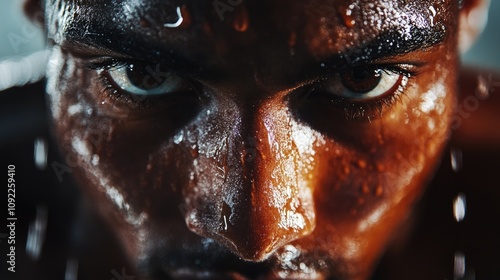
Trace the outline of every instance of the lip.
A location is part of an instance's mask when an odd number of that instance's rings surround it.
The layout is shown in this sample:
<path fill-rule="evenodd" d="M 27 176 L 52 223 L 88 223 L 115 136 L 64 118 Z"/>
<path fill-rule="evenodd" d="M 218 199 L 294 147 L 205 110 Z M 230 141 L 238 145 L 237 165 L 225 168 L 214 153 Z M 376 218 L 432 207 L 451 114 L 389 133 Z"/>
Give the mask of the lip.
<path fill-rule="evenodd" d="M 213 279 L 228 280 L 267 280 L 290 279 L 315 280 L 322 280 L 328 278 L 322 273 L 314 269 L 303 270 L 300 266 L 293 269 L 286 270 L 288 269 L 279 268 L 274 264 L 266 262 L 260 263 L 245 263 L 245 265 L 237 266 L 232 266 L 229 262 L 225 265 L 219 264 L 217 268 L 213 267 L 202 269 L 196 265 L 179 268 L 163 268 L 161 272 L 164 276 L 157 279 L 200 279 L 209 280 Z"/>
<path fill-rule="evenodd" d="M 169 268 L 163 267 L 155 279 L 155 280 L 176 279 L 182 280 L 180 279 L 227 280 L 266 280 L 289 279 L 318 280 L 327 279 L 324 275 L 316 270 L 307 272 L 300 269 L 293 270 L 279 269 L 273 269 L 270 267 L 277 267 L 269 263 L 245 263 L 245 265 L 237 266 L 229 262 L 224 265 L 220 263 L 214 267 L 203 269 L 195 265 L 176 268 Z"/>
<path fill-rule="evenodd" d="M 238 272 L 226 272 L 204 271 L 195 271 L 188 269 L 180 269 L 175 271 L 171 271 L 169 274 L 169 279 L 199 279 L 210 280 L 214 279 L 227 280 L 247 280 L 251 279 Z M 267 279 L 265 278 L 259 277 L 256 279 Z"/>
<path fill-rule="evenodd" d="M 261 262 L 251 262 L 245 261 L 237 257 L 225 248 L 213 242 L 208 242 L 207 239 L 198 244 L 203 244 L 202 248 L 195 245 L 189 248 L 182 246 L 178 248 L 163 248 L 155 247 L 154 252 L 148 252 L 149 257 L 138 264 L 139 271 L 144 271 L 153 280 L 178 279 L 223 279 L 246 280 L 299 279 L 314 280 L 329 279 L 335 274 L 335 270 L 332 276 L 331 269 L 336 266 L 327 259 L 321 258 L 321 262 L 314 261 L 317 257 L 306 253 L 295 256 L 290 255 L 285 252 L 278 252 L 266 260 Z"/>
<path fill-rule="evenodd" d="M 282 272 L 284 277 L 276 276 L 282 274 L 279 272 L 270 273 L 270 272 L 252 276 L 245 275 L 239 272 L 235 271 L 218 272 L 216 271 L 196 271 L 188 269 L 177 269 L 179 270 L 171 271 L 165 279 L 174 279 L 178 280 L 187 279 L 220 280 L 267 280 L 290 279 L 315 280 L 321 280 L 326 278 L 322 275 L 318 274 L 310 275 L 306 275 L 288 274 L 291 272 L 285 271 Z"/>
<path fill-rule="evenodd" d="M 163 276 L 158 279 L 200 279 L 209 280 L 213 279 L 228 280 L 232 280 L 271 279 L 278 279 L 269 269 L 269 268 L 261 263 L 256 264 L 251 264 L 247 267 L 232 267 L 228 263 L 226 268 L 219 264 L 218 269 L 201 269 L 193 265 L 193 267 L 173 268 L 168 269 L 164 268 L 162 271 Z"/>

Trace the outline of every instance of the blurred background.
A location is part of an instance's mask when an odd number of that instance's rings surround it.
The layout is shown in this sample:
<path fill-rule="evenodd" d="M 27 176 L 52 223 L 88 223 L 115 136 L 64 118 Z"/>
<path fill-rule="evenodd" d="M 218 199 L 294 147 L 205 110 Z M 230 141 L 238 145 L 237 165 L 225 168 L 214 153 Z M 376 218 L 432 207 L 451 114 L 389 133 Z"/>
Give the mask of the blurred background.
<path fill-rule="evenodd" d="M 0 60 L 10 57 L 28 54 L 44 48 L 45 41 L 41 31 L 24 17 L 21 5 L 23 1 L 19 0 L 1 0 L 0 5 Z M 500 54 L 498 53 L 500 41 L 500 33 L 497 31 L 500 26 L 500 1 L 492 0 L 489 12 L 489 19 L 485 31 L 474 46 L 467 52 L 463 58 L 464 64 L 479 66 L 500 70 Z"/>

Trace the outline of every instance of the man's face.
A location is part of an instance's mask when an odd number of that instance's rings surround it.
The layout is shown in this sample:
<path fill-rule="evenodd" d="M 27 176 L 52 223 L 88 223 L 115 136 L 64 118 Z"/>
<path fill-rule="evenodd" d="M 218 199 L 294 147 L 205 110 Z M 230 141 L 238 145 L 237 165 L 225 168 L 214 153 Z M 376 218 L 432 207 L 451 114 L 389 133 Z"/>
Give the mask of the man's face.
<path fill-rule="evenodd" d="M 210 276 L 216 279 L 245 277 L 320 279 L 324 278 L 361 279 L 368 277 L 398 225 L 406 218 L 432 172 L 449 131 L 448 125 L 453 106 L 457 60 L 456 49 L 457 1 L 234 1 L 75 1 L 53 0 L 45 4 L 48 34 L 55 44 L 48 70 L 48 92 L 56 134 L 67 159 L 80 166 L 73 171 L 84 190 L 120 237 L 131 260 L 148 276 L 162 278 Z"/>

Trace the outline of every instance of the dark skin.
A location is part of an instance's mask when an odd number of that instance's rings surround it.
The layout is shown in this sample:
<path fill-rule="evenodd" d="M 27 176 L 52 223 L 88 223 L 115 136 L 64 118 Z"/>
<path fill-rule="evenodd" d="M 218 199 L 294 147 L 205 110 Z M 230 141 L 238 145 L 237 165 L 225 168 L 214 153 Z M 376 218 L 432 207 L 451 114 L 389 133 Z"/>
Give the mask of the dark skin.
<path fill-rule="evenodd" d="M 452 113 L 456 97 L 458 18 L 460 12 L 457 2 L 425 1 L 393 1 L 391 10 L 381 4 L 362 1 L 351 7 L 346 1 L 308 3 L 256 2 L 241 4 L 221 22 L 211 3 L 172 2 L 159 4 L 155 1 L 97 4 L 70 4 L 62 1 L 63 5 L 47 4 L 45 12 L 49 37 L 55 45 L 48 74 L 48 91 L 56 135 L 66 158 L 80 166 L 74 173 L 88 196 L 120 238 L 130 260 L 144 276 L 154 279 L 182 277 L 193 278 L 207 272 L 214 279 L 243 277 L 321 279 L 366 279 L 398 228 L 406 219 L 431 176 L 450 133 Z M 172 73 L 179 82 L 174 91 L 167 86 L 160 95 L 130 94 L 137 88 L 151 92 L 156 88 L 154 74 Z M 123 64 L 152 65 L 132 86 L 117 82 Z M 177 6 L 183 19 L 178 27 Z M 378 90 L 382 93 L 374 97 L 367 95 Z M 347 90 L 361 94 L 344 96 Z M 378 7 L 388 13 L 374 13 Z"/>

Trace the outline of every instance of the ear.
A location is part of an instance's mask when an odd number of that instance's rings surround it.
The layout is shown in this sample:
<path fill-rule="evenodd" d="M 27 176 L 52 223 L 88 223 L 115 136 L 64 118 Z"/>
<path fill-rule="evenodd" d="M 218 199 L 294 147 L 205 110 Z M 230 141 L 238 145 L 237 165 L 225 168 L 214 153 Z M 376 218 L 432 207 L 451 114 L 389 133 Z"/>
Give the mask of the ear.
<path fill-rule="evenodd" d="M 460 11 L 459 28 L 459 48 L 461 53 L 465 53 L 473 44 L 479 35 L 483 30 L 486 24 L 488 16 L 488 11 L 490 0 L 462 0 L 462 6 Z"/>
<path fill-rule="evenodd" d="M 24 11 L 27 17 L 33 22 L 39 24 L 43 27 L 44 25 L 44 12 L 42 6 L 42 4 L 43 0 L 25 0 L 24 3 Z"/>

